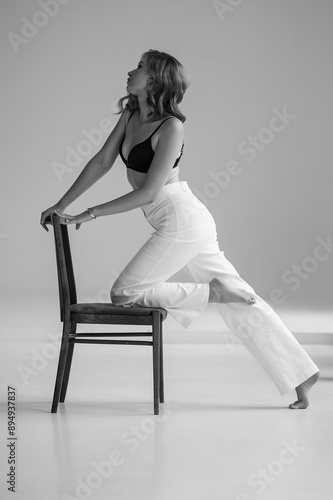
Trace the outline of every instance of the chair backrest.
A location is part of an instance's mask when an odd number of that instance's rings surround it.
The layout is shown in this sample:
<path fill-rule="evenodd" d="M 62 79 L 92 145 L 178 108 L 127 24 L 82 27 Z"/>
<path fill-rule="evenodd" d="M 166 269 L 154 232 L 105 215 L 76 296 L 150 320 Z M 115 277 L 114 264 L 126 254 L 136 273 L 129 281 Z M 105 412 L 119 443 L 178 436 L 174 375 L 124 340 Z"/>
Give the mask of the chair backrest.
<path fill-rule="evenodd" d="M 52 222 L 54 233 L 58 280 L 59 291 L 60 311 L 61 322 L 66 317 L 66 313 L 69 314 L 69 305 L 77 303 L 77 298 L 75 281 L 72 260 L 67 226 L 60 224 L 59 216 L 52 214 Z"/>

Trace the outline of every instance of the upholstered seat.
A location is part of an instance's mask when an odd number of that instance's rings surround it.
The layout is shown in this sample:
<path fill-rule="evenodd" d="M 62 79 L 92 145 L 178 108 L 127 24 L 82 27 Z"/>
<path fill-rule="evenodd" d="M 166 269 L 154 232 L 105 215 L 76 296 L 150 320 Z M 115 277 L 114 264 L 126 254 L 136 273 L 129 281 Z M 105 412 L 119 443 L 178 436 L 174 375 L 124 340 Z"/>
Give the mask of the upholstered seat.
<path fill-rule="evenodd" d="M 138 314 L 138 308 L 141 316 L 150 316 L 153 311 L 159 311 L 164 321 L 167 315 L 166 310 L 159 308 L 152 308 L 137 306 L 126 307 L 122 306 L 114 306 L 113 304 L 103 303 L 80 303 L 78 304 L 71 304 L 70 309 L 72 314 L 92 313 L 104 315 L 121 315 L 134 316 Z"/>

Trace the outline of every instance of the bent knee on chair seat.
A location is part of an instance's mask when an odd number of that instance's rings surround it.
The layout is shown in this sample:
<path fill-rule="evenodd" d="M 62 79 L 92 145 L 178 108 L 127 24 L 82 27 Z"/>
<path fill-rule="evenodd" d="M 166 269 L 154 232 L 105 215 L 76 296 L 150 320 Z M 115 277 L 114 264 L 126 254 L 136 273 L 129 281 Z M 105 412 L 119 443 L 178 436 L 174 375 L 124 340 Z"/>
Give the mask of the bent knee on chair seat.
<path fill-rule="evenodd" d="M 113 286 L 110 293 L 111 301 L 115 306 L 121 306 L 126 305 L 129 301 L 129 297 L 125 294 L 123 289 Z"/>
<path fill-rule="evenodd" d="M 129 288 L 121 286 L 121 284 L 116 281 L 113 286 L 111 290 L 110 297 L 111 295 L 111 302 L 116 306 L 129 306 L 133 305 L 136 301 L 138 297 L 137 298 L 137 294 L 134 294 Z"/>

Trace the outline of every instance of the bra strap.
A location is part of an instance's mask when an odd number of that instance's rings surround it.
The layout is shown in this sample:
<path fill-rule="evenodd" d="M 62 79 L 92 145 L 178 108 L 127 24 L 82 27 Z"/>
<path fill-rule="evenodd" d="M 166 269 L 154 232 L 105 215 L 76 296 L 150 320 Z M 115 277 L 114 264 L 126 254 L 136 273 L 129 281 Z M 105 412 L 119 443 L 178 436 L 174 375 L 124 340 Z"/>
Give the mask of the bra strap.
<path fill-rule="evenodd" d="M 163 121 L 155 130 L 148 138 L 149 140 L 152 137 L 163 124 L 166 121 L 171 118 L 173 118 L 173 116 L 169 116 L 171 117 L 168 117 L 164 120 Z"/>

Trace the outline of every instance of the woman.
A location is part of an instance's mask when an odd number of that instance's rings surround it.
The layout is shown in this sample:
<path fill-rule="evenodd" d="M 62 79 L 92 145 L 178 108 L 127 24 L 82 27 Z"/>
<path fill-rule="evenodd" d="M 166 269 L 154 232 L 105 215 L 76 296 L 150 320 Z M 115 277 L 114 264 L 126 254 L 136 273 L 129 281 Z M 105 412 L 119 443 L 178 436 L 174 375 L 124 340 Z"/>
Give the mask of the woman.
<path fill-rule="evenodd" d="M 128 73 L 127 87 L 128 95 L 120 100 L 122 111 L 118 122 L 102 148 L 88 163 L 78 178 L 57 204 L 42 213 L 41 224 L 47 231 L 46 220 L 51 213 L 56 212 L 61 218 L 63 224 L 76 224 L 76 228 L 98 217 L 125 212 L 140 207 L 148 221 L 155 230 L 150 238 L 121 273 L 111 291 L 111 298 L 114 305 L 129 306 L 134 305 L 164 307 L 183 327 L 188 327 L 210 301 L 217 303 L 219 311 L 231 330 L 243 343 L 272 378 L 281 394 L 296 388 L 297 401 L 288 406 L 292 409 L 305 409 L 309 404 L 309 391 L 319 376 L 319 370 L 274 312 L 237 273 L 218 246 L 215 223 L 207 208 L 195 197 L 186 183 L 179 180 L 179 162 L 183 152 L 184 138 L 183 123 L 186 119 L 178 107 L 188 86 L 183 67 L 176 59 L 165 53 L 151 50 L 143 54 L 137 68 Z M 128 178 L 133 190 L 125 195 L 106 203 L 90 208 L 76 216 L 63 214 L 66 207 L 109 171 L 119 154 L 127 167 Z M 194 282 L 188 283 L 173 283 L 165 281 L 181 269 L 186 269 Z M 123 103 L 126 99 L 127 103 L 123 110 Z"/>

